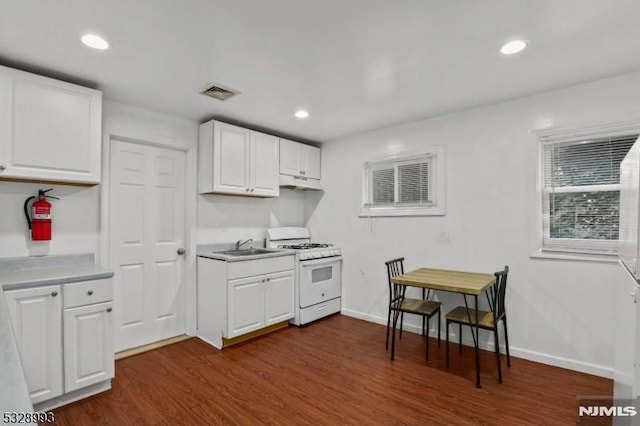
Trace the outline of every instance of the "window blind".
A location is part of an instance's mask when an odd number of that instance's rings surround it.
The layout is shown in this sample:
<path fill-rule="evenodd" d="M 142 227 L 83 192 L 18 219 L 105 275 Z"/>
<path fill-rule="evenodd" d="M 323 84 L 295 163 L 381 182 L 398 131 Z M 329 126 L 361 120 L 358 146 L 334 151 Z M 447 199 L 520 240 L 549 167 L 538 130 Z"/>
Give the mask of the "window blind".
<path fill-rule="evenodd" d="M 612 253 L 616 251 L 619 232 L 620 163 L 639 136 L 636 134 L 611 137 L 600 137 L 571 141 L 545 141 L 542 146 L 541 159 L 542 197 L 543 219 L 544 223 L 543 248 L 552 249 L 569 249 L 576 251 Z"/>
<path fill-rule="evenodd" d="M 410 206 L 425 206 L 431 203 L 432 166 L 431 168 L 432 157 L 422 157 L 403 161 L 393 160 L 364 165 L 368 174 L 369 196 L 365 203 L 365 207 L 373 208 L 377 207 Z"/>

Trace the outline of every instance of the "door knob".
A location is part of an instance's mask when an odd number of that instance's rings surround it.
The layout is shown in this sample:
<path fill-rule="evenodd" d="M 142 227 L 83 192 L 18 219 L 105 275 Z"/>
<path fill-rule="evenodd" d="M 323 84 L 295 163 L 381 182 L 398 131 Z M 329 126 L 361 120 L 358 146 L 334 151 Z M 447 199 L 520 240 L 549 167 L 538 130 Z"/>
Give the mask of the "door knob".
<path fill-rule="evenodd" d="M 180 255 L 184 255 L 186 252 L 184 248 L 180 248 L 177 250 L 177 254 Z"/>

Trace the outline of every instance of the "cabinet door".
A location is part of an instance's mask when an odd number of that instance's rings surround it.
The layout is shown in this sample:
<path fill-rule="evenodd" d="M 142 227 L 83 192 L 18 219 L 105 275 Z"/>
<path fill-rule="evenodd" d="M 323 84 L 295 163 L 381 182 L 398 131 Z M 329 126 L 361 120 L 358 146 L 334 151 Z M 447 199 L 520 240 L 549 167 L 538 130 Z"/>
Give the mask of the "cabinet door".
<path fill-rule="evenodd" d="M 249 190 L 249 165 L 250 131 L 237 126 L 216 122 L 214 128 L 214 147 L 213 151 L 214 185 L 214 191 L 219 192 L 241 194 L 246 194 Z"/>
<path fill-rule="evenodd" d="M 294 275 L 293 270 L 266 275 L 266 285 L 265 283 L 266 293 L 265 297 L 266 303 L 266 326 L 293 318 L 294 314 Z"/>
<path fill-rule="evenodd" d="M 13 69 L 3 68 L 1 72 L 3 99 L 3 116 L 0 130 L 3 155 L 0 173 L 0 177 L 83 183 L 100 183 L 101 147 L 101 109 L 102 95 L 99 91 Z"/>
<path fill-rule="evenodd" d="M 321 168 L 321 149 L 313 146 L 305 145 L 304 150 L 304 176 L 311 179 L 320 179 L 321 175 L 320 166 Z"/>
<path fill-rule="evenodd" d="M 265 275 L 228 281 L 228 334 L 226 337 L 230 338 L 244 334 L 258 329 L 264 327 L 265 309 L 265 287 L 264 285 Z"/>
<path fill-rule="evenodd" d="M 296 176 L 303 176 L 303 166 L 302 161 L 304 157 L 302 151 L 304 145 L 299 143 L 284 139 L 280 139 L 280 174 Z"/>
<path fill-rule="evenodd" d="M 69 392 L 112 378 L 114 371 L 113 331 L 112 322 L 112 302 L 90 305 L 64 310 L 64 352 L 65 392 Z"/>
<path fill-rule="evenodd" d="M 259 132 L 251 131 L 251 148 L 250 152 L 251 158 L 249 171 L 251 172 L 250 195 L 275 196 L 279 196 L 279 138 Z"/>
<path fill-rule="evenodd" d="M 5 297 L 29 392 L 33 404 L 38 403 L 59 396 L 63 393 L 62 378 L 62 342 L 61 317 L 62 309 L 60 285 L 5 291 Z"/>

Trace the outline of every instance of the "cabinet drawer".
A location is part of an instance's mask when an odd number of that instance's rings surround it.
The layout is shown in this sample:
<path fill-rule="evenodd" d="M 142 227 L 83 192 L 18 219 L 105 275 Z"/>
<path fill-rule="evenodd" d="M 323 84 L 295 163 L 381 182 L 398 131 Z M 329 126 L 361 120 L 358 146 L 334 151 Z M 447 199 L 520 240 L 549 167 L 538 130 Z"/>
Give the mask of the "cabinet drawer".
<path fill-rule="evenodd" d="M 64 284 L 64 308 L 67 308 L 111 301 L 113 298 L 113 288 L 112 279 L 102 279 L 98 280 L 95 280 L 83 282 Z"/>
<path fill-rule="evenodd" d="M 291 255 L 244 261 L 228 262 L 227 261 L 228 267 L 227 271 L 229 280 L 260 275 L 294 269 L 294 254 Z"/>

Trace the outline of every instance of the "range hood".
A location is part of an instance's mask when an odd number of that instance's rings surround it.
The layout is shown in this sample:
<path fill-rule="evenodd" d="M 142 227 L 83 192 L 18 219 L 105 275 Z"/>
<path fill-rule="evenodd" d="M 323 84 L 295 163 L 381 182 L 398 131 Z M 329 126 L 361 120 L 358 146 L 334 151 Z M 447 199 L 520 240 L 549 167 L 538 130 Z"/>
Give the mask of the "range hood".
<path fill-rule="evenodd" d="M 312 190 L 318 190 L 322 191 L 323 189 L 320 184 L 320 180 L 307 178 L 305 177 L 280 174 L 279 177 L 279 186 L 291 189 Z"/>

